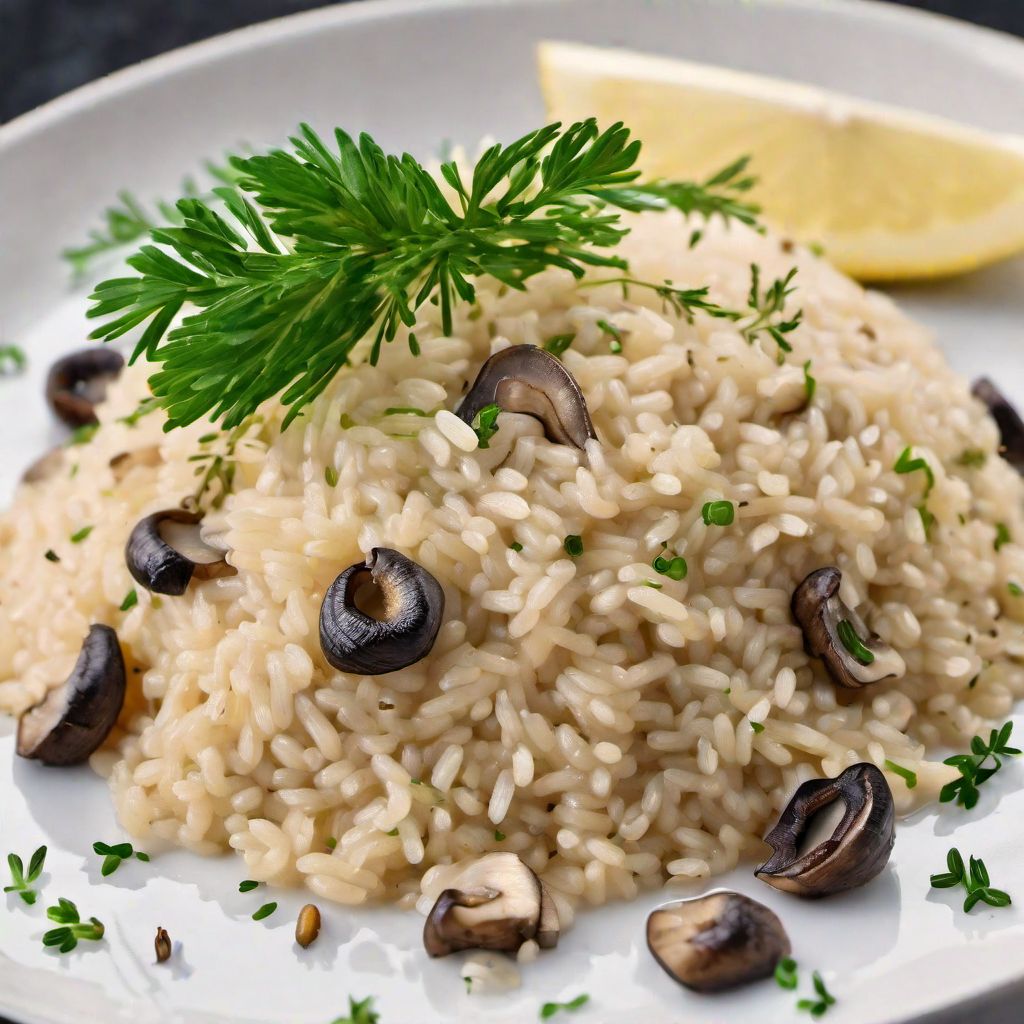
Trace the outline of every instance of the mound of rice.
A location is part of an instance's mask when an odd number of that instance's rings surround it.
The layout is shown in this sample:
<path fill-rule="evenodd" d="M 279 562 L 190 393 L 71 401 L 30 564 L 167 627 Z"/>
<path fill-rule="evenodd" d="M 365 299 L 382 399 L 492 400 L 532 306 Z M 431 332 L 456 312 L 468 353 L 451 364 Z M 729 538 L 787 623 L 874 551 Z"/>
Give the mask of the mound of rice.
<path fill-rule="evenodd" d="M 890 303 L 777 237 L 712 223 L 695 249 L 686 244 L 694 224 L 673 213 L 626 218 L 634 230 L 622 246 L 636 277 L 709 286 L 719 303 L 742 308 L 755 260 L 765 281 L 800 264 L 791 308 L 806 311 L 784 366 L 771 341 L 750 346 L 732 324 L 700 315 L 689 325 L 641 290 L 581 286 L 561 270 L 543 274 L 522 294 L 482 283 L 477 309 L 460 309 L 453 337 L 442 337 L 432 306 L 415 328 L 424 352 L 414 358 L 400 337 L 377 366 L 347 369 L 284 435 L 281 408 L 269 405 L 238 446 L 234 494 L 206 519 L 206 535 L 225 548 L 239 575 L 192 586 L 183 597 L 156 599 L 140 588 L 136 607 L 118 610 L 132 586 L 122 551 L 133 523 L 195 491 L 193 456 L 209 424 L 163 435 L 159 414 L 121 424 L 146 393 L 146 366 L 127 371 L 111 392 L 93 442 L 66 450 L 64 470 L 42 484 L 24 486 L 0 525 L 0 709 L 16 715 L 68 675 L 90 623 L 115 625 L 133 670 L 122 728 L 92 763 L 108 777 L 121 822 L 132 836 L 210 853 L 237 850 L 248 876 L 352 905 L 371 899 L 430 904 L 453 863 L 492 848 L 518 852 L 554 892 L 565 925 L 580 902 L 598 904 L 668 880 L 705 878 L 761 851 L 760 838 L 800 783 L 862 761 L 893 761 L 918 773 L 916 790 L 889 775 L 900 810 L 933 798 L 954 771 L 925 757 L 928 748 L 957 743 L 1008 711 L 1024 690 L 1024 605 L 1007 587 L 1024 579 L 1024 546 L 994 546 L 996 521 L 1024 539 L 1024 483 L 998 455 L 998 430 L 924 333 Z M 374 546 L 395 547 L 431 570 L 446 590 L 445 622 L 430 656 L 393 675 L 357 678 L 330 670 L 319 648 L 317 620 L 325 588 Z M 582 452 L 546 441 L 536 420 L 505 414 L 488 450 L 451 411 L 489 352 L 569 332 L 576 338 L 562 358 L 583 389 L 600 439 Z M 908 662 L 905 679 L 841 692 L 806 654 L 788 608 L 792 590 L 809 571 L 831 563 L 843 569 L 843 595 Z M 922 520 L 923 473 L 896 474 L 892 467 L 907 444 L 935 470 L 930 540 Z M 689 563 L 684 581 L 657 575 L 650 564 L 666 547 Z M 738 505 L 733 526 L 705 526 L 701 507 L 722 498 Z M 109 461 L 127 450 L 144 456 L 118 479 Z M 571 533 L 583 537 L 584 554 L 571 559 L 562 544 Z M 603 321 L 622 332 L 622 354 L 612 354 Z M 966 448 L 988 454 L 982 467 L 957 463 Z M 818 386 L 805 408 L 805 360 Z M 414 406 L 429 416 L 386 411 Z"/>

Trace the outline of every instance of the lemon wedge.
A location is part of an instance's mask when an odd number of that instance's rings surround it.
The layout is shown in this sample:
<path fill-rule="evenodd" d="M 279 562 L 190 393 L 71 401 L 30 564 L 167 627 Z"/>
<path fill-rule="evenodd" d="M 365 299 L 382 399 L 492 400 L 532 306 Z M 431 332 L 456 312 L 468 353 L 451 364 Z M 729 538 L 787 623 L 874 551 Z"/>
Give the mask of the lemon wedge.
<path fill-rule="evenodd" d="M 568 122 L 594 116 L 601 125 L 623 120 L 644 143 L 639 162 L 646 175 L 675 178 L 706 178 L 739 156 L 749 153 L 758 183 L 752 193 L 768 221 L 804 242 L 820 242 L 832 262 L 861 280 L 888 280 L 935 277 L 967 271 L 1024 250 L 1024 139 L 989 134 L 935 117 L 871 103 L 805 85 L 678 60 L 576 44 L 546 42 L 539 47 L 540 84 L 551 118 Z"/>

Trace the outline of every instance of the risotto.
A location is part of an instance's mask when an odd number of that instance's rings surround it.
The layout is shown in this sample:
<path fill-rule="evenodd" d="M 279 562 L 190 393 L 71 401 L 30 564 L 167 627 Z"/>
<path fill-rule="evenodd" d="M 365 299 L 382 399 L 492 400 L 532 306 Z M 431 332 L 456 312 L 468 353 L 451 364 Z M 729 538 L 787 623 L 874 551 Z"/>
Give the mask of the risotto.
<path fill-rule="evenodd" d="M 419 357 L 404 346 L 405 328 L 377 366 L 356 360 L 282 433 L 283 408 L 273 399 L 234 440 L 232 493 L 203 519 L 203 538 L 222 549 L 238 574 L 193 583 L 181 597 L 159 597 L 132 585 L 123 551 L 134 524 L 194 492 L 209 422 L 162 433 L 162 412 L 125 422 L 147 394 L 148 365 L 129 367 L 109 390 L 94 438 L 64 451 L 58 473 L 23 487 L 0 523 L 0 710 L 18 715 L 67 678 L 91 623 L 115 624 L 128 667 L 127 698 L 116 731 L 91 762 L 107 778 L 122 826 L 146 845 L 177 844 L 207 855 L 233 849 L 251 877 L 347 904 L 386 900 L 428 908 L 461 862 L 489 851 L 512 851 L 541 877 L 565 926 L 577 907 L 720 873 L 761 849 L 761 838 L 800 783 L 868 762 L 887 772 L 899 812 L 932 798 L 957 772 L 927 754 L 1007 715 L 1024 690 L 1022 611 L 1010 584 L 1024 580 L 1024 547 L 996 543 L 997 529 L 1024 538 L 1024 482 L 999 456 L 997 426 L 918 325 L 814 256 L 771 233 L 668 213 L 627 215 L 631 233 L 619 246 L 637 277 L 703 286 L 722 305 L 743 306 L 754 262 L 766 280 L 799 267 L 790 307 L 804 310 L 785 366 L 770 343 L 749 344 L 736 325 L 698 312 L 690 323 L 656 296 L 547 269 L 519 293 L 482 279 L 475 305 L 456 308 L 452 336 L 445 336 L 436 306 L 418 313 Z M 425 568 L 444 589 L 444 612 L 431 653 L 406 669 L 376 676 L 340 672 L 326 663 L 317 634 L 321 604 L 337 574 L 377 548 L 395 548 Z M 559 358 L 581 387 L 596 435 L 581 448 L 548 442 L 536 418 L 502 413 L 486 448 L 454 410 L 486 358 L 507 346 L 573 337 Z M 789 603 L 802 579 L 825 564 L 842 570 L 841 595 L 905 661 L 905 676 L 860 690 L 839 690 L 806 650 Z M 908 445 L 935 477 L 893 469 Z M 917 773 L 911 792 L 886 762 Z M 721 520 L 706 509 L 718 501 L 733 511 Z"/>

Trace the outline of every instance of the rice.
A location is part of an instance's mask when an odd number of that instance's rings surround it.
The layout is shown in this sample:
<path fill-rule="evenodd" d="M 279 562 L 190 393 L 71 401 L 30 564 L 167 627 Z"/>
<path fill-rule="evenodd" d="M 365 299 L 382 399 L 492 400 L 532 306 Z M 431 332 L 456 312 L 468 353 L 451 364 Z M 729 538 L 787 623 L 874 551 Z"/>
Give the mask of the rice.
<path fill-rule="evenodd" d="M 857 763 L 895 761 L 919 774 L 914 792 L 890 777 L 901 812 L 933 798 L 954 771 L 927 756 L 1006 715 L 1024 690 L 1022 612 L 1007 583 L 1024 580 L 1024 547 L 992 547 L 996 521 L 1024 539 L 1024 484 L 997 454 L 998 431 L 920 327 L 807 252 L 785 253 L 777 237 L 711 222 L 695 249 L 686 244 L 694 224 L 675 214 L 631 216 L 623 249 L 637 278 L 709 286 L 717 302 L 741 307 L 754 261 L 767 279 L 799 261 L 797 300 L 806 314 L 784 367 L 770 342 L 748 345 L 733 325 L 698 314 L 690 325 L 643 291 L 580 285 L 561 270 L 540 275 L 523 294 L 481 282 L 477 309 L 458 309 L 453 337 L 441 337 L 437 309 L 425 306 L 415 327 L 423 355 L 412 357 L 400 336 L 378 365 L 348 368 L 285 434 L 278 433 L 284 410 L 269 402 L 238 444 L 234 493 L 204 520 L 207 537 L 227 550 L 237 576 L 192 585 L 184 597 L 159 599 L 140 589 L 135 608 L 117 610 L 132 587 L 122 550 L 133 523 L 195 491 L 194 456 L 208 423 L 164 434 L 158 413 L 130 426 L 120 421 L 146 393 L 147 366 L 131 367 L 111 390 L 94 440 L 66 450 L 61 473 L 22 489 L 0 524 L 0 710 L 17 715 L 66 678 L 90 623 L 116 625 L 132 677 L 119 729 L 93 766 L 107 774 L 121 823 L 134 838 L 212 853 L 234 849 L 253 879 L 305 888 L 339 903 L 392 900 L 426 909 L 462 860 L 496 848 L 514 851 L 545 879 L 566 925 L 577 907 L 724 872 L 751 852 L 799 783 Z M 398 674 L 358 678 L 329 669 L 318 646 L 318 613 L 327 585 L 375 546 L 394 546 L 427 568 L 445 588 L 445 619 L 430 656 Z M 536 420 L 504 414 L 487 450 L 452 412 L 483 360 L 498 348 L 574 332 L 564 363 L 581 384 L 600 439 L 582 452 L 546 441 Z M 906 678 L 841 695 L 809 659 L 787 608 L 793 589 L 810 570 L 830 563 L 843 570 L 843 594 L 907 660 Z M 921 474 L 897 475 L 891 467 L 908 444 L 935 469 L 930 541 L 921 522 Z M 731 527 L 705 526 L 701 506 L 724 498 L 737 507 Z M 688 561 L 687 577 L 676 582 L 651 568 L 664 547 Z M 801 364 L 811 359 L 818 390 L 806 409 Z M 988 453 L 984 467 L 965 469 L 955 461 L 966 447 Z M 109 463 L 121 452 L 145 452 L 118 480 Z M 623 352 L 612 354 L 598 320 L 617 325 Z M 569 558 L 562 543 L 570 533 L 583 537 L 583 554 Z M 68 538 L 87 525 L 95 528 L 81 544 Z"/>

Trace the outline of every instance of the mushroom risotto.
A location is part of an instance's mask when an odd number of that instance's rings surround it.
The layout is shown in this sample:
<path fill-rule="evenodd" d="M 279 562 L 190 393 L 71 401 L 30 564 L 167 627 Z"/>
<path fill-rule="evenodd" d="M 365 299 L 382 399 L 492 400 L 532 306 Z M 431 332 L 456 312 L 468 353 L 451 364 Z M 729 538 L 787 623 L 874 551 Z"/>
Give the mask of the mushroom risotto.
<path fill-rule="evenodd" d="M 346 905 L 385 899 L 435 910 L 430 926 L 435 953 L 466 947 L 464 932 L 479 917 L 500 935 L 558 937 L 580 903 L 596 904 L 671 880 L 712 876 L 763 852 L 761 840 L 803 784 L 852 769 L 902 814 L 958 776 L 928 754 L 1006 716 L 1023 690 L 1024 548 L 1000 538 L 1024 539 L 1024 483 L 1001 456 L 998 426 L 922 330 L 890 303 L 776 234 L 673 210 L 622 214 L 630 233 L 617 244 L 633 278 L 704 287 L 721 307 L 746 309 L 759 281 L 792 281 L 777 306 L 800 325 L 776 336 L 700 309 L 677 309 L 656 291 L 599 282 L 609 271 L 592 266 L 582 280 L 557 265 L 531 276 L 523 291 L 480 276 L 474 299 L 448 310 L 426 303 L 371 366 L 372 335 L 286 431 L 281 399 L 265 397 L 256 414 L 218 433 L 205 418 L 164 433 L 165 412 L 144 409 L 152 363 L 126 367 L 95 411 L 100 429 L 38 468 L 0 520 L 0 709 L 16 715 L 48 698 L 23 721 L 22 753 L 47 761 L 76 760 L 64 741 L 96 678 L 120 671 L 128 689 L 117 727 L 90 763 L 108 778 L 120 821 L 131 836 L 211 853 L 234 849 L 251 879 L 306 888 Z M 518 854 L 509 888 L 496 888 L 473 858 Z M 106 633 L 82 644 L 97 623 L 115 627 L 125 665 L 101 663 Z M 789 946 L 783 935 L 750 970 L 763 973 Z M 782 844 L 765 875 L 790 879 Z M 74 365 L 57 384 L 81 397 Z M 828 788 L 859 809 L 864 792 Z M 202 485 L 214 500 L 181 504 Z M 711 966 L 694 986 L 719 984 Z M 912 792 L 891 767 L 917 776 Z M 842 833 L 859 844 L 861 824 Z"/>

